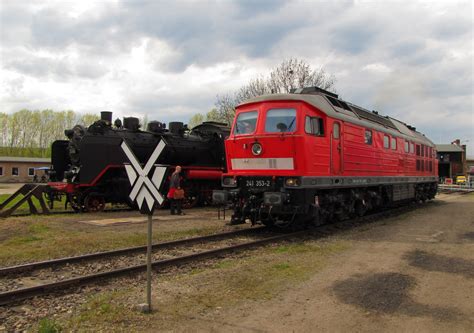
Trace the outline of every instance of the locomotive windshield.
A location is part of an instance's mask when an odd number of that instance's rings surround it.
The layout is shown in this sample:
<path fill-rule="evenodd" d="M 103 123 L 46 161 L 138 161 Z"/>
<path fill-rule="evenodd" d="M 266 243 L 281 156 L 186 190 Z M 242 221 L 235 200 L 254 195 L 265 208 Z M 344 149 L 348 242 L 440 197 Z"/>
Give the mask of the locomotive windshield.
<path fill-rule="evenodd" d="M 275 132 L 291 132 L 295 131 L 296 125 L 296 109 L 272 109 L 268 111 L 266 116 L 265 131 L 270 133 Z"/>
<path fill-rule="evenodd" d="M 236 121 L 234 129 L 234 135 L 250 134 L 254 132 L 256 128 L 256 124 L 258 115 L 258 111 L 252 111 L 248 112 L 244 112 L 239 114 Z"/>

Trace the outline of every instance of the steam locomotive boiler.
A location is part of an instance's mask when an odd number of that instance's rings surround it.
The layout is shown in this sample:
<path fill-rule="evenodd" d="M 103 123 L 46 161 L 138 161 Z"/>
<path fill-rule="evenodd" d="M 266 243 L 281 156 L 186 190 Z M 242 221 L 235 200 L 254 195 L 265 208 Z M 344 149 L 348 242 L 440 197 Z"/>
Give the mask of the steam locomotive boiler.
<path fill-rule="evenodd" d="M 146 162 L 161 139 L 167 144 L 156 163 L 169 166 L 168 172 L 172 171 L 177 164 L 182 166 L 183 187 L 186 193 L 185 206 L 190 207 L 200 203 L 205 204 L 212 199 L 212 190 L 220 187 L 220 178 L 225 168 L 224 139 L 229 133 L 229 129 L 225 124 L 214 122 L 205 122 L 195 127 L 190 132 L 182 122 L 170 122 L 168 130 L 165 124 L 157 121 L 149 122 L 146 130 L 141 130 L 138 118 L 127 117 L 122 120 L 117 119 L 112 126 L 112 112 L 103 111 L 100 119 L 87 128 L 81 125 L 75 125 L 72 129 L 64 130 L 68 140 L 56 140 L 52 145 L 52 169 L 49 175 L 52 181 L 48 184 L 53 190 L 65 193 L 72 208 L 77 211 L 102 211 L 107 203 L 130 203 L 128 197 L 131 188 L 123 164 L 128 161 L 120 146 L 124 139 L 142 164 Z M 168 185 L 166 180 L 160 190 L 166 194 Z"/>
<path fill-rule="evenodd" d="M 230 204 L 233 209 L 232 223 L 243 223 L 247 221 L 282 227 L 316 225 L 363 215 L 368 211 L 408 201 L 424 201 L 434 198 L 437 188 L 437 165 L 435 144 L 413 127 L 393 118 L 381 115 L 340 99 L 336 94 L 314 87 L 308 87 L 286 94 L 276 94 L 261 96 L 248 100 L 237 107 L 231 134 L 226 141 L 227 172 L 222 179 L 223 190 L 214 190 L 213 197 L 215 203 Z"/>

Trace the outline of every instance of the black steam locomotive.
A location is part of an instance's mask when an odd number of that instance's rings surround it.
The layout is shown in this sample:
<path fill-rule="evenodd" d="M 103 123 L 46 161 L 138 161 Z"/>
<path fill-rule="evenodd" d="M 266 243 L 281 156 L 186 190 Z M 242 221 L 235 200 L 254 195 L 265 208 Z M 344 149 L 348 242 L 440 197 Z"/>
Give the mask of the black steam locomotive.
<path fill-rule="evenodd" d="M 56 140 L 52 145 L 52 164 L 50 188 L 67 195 L 67 201 L 75 211 L 102 211 L 107 203 L 130 203 L 128 198 L 130 186 L 123 163 L 128 161 L 120 146 L 124 139 L 140 162 L 145 164 L 161 139 L 167 144 L 156 163 L 169 166 L 168 172 L 172 172 L 176 165 L 182 165 L 183 186 L 186 194 L 184 205 L 190 207 L 200 203 L 205 204 L 212 201 L 212 190 L 220 187 L 221 175 L 225 168 L 224 140 L 229 134 L 229 128 L 224 124 L 216 122 L 205 122 L 195 127 L 191 131 L 181 122 L 170 122 L 168 130 L 165 124 L 157 121 L 149 122 L 146 130 L 140 130 L 139 118 L 127 117 L 122 121 L 118 118 L 112 126 L 112 112 L 103 111 L 100 119 L 88 127 L 77 125 L 64 132 L 68 140 Z M 166 194 L 168 185 L 166 180 L 160 190 Z"/>

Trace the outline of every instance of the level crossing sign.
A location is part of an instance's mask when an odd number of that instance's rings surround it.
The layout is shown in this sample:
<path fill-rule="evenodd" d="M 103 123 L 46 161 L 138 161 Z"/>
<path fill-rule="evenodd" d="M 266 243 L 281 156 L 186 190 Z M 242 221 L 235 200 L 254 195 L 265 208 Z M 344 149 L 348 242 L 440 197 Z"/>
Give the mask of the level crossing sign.
<path fill-rule="evenodd" d="M 141 213 L 148 215 L 147 250 L 147 277 L 146 296 L 147 302 L 139 305 L 139 309 L 143 312 L 152 312 L 151 284 L 152 252 L 152 215 L 157 202 L 160 206 L 164 201 L 164 197 L 159 191 L 161 185 L 166 172 L 166 167 L 155 164 L 166 145 L 163 139 L 159 142 L 149 159 L 143 167 L 133 152 L 124 140 L 121 145 L 121 147 L 128 159 L 130 163 L 125 165 L 126 172 L 131 186 L 131 191 L 129 195 L 130 200 L 137 203 Z M 153 167 L 155 167 L 151 179 L 149 177 Z"/>
<path fill-rule="evenodd" d="M 137 203 L 141 212 L 145 214 L 149 214 L 153 212 L 156 202 L 160 205 L 163 203 L 164 199 L 163 195 L 158 191 L 163 181 L 167 168 L 163 166 L 156 166 L 155 164 L 166 145 L 162 139 L 159 143 L 146 163 L 143 168 L 140 163 L 130 148 L 124 140 L 121 145 L 121 147 L 131 164 L 125 164 L 126 172 L 132 189 L 129 195 L 130 200 Z M 155 168 L 150 180 L 149 175 L 155 165 Z"/>

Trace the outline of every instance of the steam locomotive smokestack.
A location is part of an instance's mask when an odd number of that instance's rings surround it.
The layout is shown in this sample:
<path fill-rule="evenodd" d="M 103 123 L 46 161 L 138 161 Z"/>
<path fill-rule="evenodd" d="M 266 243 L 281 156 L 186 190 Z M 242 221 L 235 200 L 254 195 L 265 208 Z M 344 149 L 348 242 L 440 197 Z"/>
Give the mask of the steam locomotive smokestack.
<path fill-rule="evenodd" d="M 110 111 L 101 111 L 101 120 L 102 120 L 106 122 L 108 123 L 106 124 L 111 124 L 112 122 L 112 112 Z"/>

